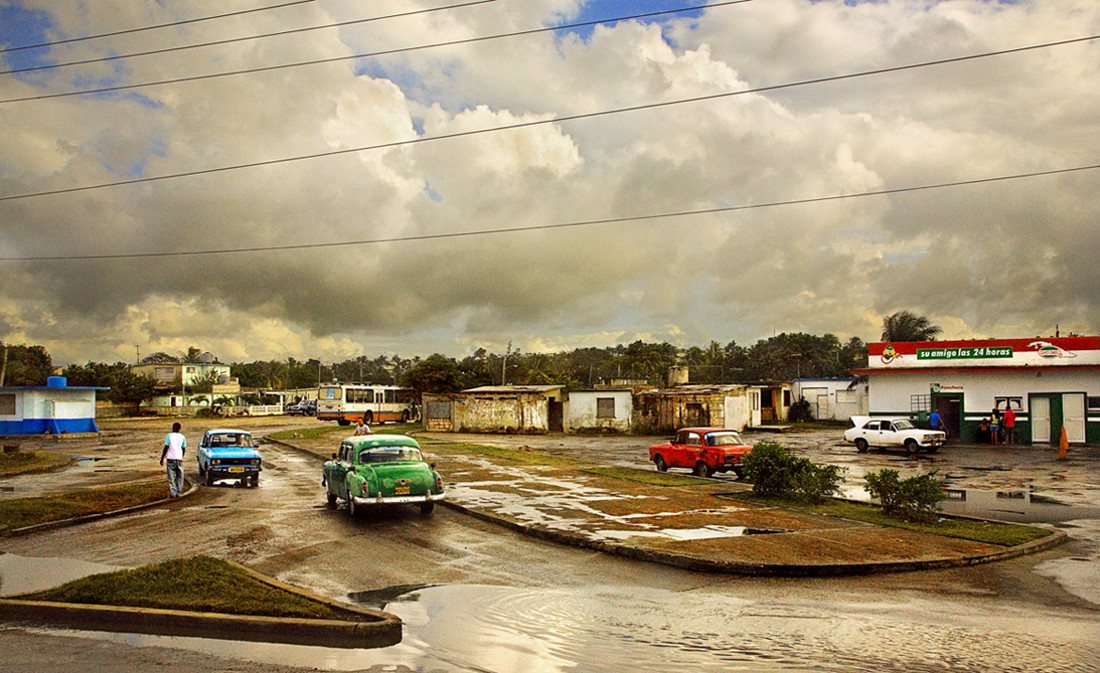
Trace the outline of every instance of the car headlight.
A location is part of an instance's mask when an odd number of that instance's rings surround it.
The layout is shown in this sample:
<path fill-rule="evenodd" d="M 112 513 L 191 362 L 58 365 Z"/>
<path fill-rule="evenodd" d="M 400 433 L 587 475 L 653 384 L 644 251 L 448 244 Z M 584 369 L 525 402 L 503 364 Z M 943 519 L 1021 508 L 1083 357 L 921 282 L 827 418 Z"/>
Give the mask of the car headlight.
<path fill-rule="evenodd" d="M 212 465 L 220 465 L 221 462 L 220 459 L 212 459 L 211 462 Z"/>
<path fill-rule="evenodd" d="M 253 459 L 251 462 L 252 465 L 258 466 L 261 464 L 261 460 L 259 459 Z"/>

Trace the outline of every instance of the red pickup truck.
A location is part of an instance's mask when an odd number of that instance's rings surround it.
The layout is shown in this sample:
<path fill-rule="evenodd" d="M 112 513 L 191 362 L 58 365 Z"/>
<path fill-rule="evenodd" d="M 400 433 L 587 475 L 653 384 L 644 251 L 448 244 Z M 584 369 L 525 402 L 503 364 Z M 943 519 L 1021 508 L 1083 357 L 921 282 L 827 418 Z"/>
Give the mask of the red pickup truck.
<path fill-rule="evenodd" d="M 739 479 L 743 476 L 741 462 L 744 456 L 751 451 L 751 447 L 743 444 L 736 430 L 722 428 L 685 428 L 678 431 L 676 437 L 668 443 L 654 445 L 649 448 L 650 459 L 655 465 L 657 470 L 663 472 L 670 467 L 691 468 L 697 476 L 706 477 L 716 472 L 733 471 Z"/>

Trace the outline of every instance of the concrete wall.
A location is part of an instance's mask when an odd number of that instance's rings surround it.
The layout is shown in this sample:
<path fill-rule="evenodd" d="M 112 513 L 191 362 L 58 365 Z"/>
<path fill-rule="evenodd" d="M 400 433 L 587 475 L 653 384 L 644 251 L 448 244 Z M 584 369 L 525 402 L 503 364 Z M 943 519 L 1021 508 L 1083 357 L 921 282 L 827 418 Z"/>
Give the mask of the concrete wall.
<path fill-rule="evenodd" d="M 570 393 L 568 401 L 565 406 L 564 421 L 564 430 L 568 432 L 589 431 L 605 431 L 626 433 L 631 430 L 633 419 L 633 397 L 631 391 L 601 390 L 603 391 L 583 391 Z M 600 398 L 614 400 L 614 416 L 601 418 L 597 415 Z"/>

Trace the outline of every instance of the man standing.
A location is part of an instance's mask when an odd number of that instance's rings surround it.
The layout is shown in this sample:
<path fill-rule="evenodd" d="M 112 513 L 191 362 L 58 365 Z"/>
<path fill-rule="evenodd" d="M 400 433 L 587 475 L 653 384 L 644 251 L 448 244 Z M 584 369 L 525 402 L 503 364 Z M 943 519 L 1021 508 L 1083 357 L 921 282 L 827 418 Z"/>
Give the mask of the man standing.
<path fill-rule="evenodd" d="M 944 432 L 946 440 L 947 432 L 944 426 L 941 415 L 936 411 L 934 409 L 929 417 L 930 426 L 932 430 L 936 430 Z"/>
<path fill-rule="evenodd" d="M 183 485 L 183 472 L 182 463 L 186 447 L 186 440 L 181 431 L 181 424 L 177 422 L 172 425 L 172 432 L 166 436 L 160 462 L 162 466 L 167 463 L 167 476 L 171 498 L 181 496 Z"/>
<path fill-rule="evenodd" d="M 1014 443 L 1014 430 L 1016 419 L 1016 415 L 1011 405 L 1011 402 L 1008 402 L 1003 418 L 1003 427 L 1004 443 L 1010 445 Z"/>

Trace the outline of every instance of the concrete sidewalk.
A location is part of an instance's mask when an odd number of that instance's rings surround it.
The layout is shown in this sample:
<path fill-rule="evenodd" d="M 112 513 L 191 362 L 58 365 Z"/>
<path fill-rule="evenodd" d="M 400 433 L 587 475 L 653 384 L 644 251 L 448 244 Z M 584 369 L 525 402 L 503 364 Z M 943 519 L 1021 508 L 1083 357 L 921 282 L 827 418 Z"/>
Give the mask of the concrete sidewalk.
<path fill-rule="evenodd" d="M 991 562 L 1051 548 L 1067 539 L 1059 530 L 1037 541 L 1009 548 L 740 501 L 729 497 L 731 493 L 750 490 L 751 486 L 728 479 L 700 479 L 683 474 L 644 474 L 669 485 L 658 485 L 620 478 L 631 471 L 615 472 L 621 468 L 581 467 L 567 461 L 553 461 L 553 465 L 540 464 L 541 458 L 528 463 L 463 451 L 460 446 L 425 441 L 422 446 L 429 460 L 435 461 L 448 486 L 447 506 L 537 537 L 561 543 L 701 571 L 756 575 L 798 576 L 849 575 L 948 567 Z"/>

